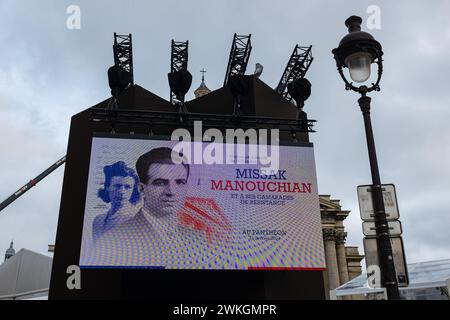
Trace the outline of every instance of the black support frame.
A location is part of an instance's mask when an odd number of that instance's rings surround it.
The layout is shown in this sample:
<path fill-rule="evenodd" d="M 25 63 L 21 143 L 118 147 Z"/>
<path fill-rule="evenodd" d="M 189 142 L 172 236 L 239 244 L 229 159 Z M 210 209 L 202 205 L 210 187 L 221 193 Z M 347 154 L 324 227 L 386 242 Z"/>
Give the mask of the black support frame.
<path fill-rule="evenodd" d="M 225 129 L 229 128 L 256 129 L 279 129 L 280 132 L 314 132 L 313 127 L 316 120 L 276 118 L 269 117 L 241 116 L 221 114 L 189 113 L 180 118 L 179 112 L 168 112 L 118 109 L 112 113 L 108 110 L 101 108 L 92 108 L 90 115 L 89 120 L 93 122 L 103 122 L 110 123 L 114 128 L 114 124 L 141 124 L 148 125 L 150 129 L 154 126 L 173 126 L 174 124 L 180 127 L 193 127 L 195 121 L 202 121 L 202 126 L 205 127 Z"/>
<path fill-rule="evenodd" d="M 244 75 L 247 67 L 248 62 L 252 48 L 251 43 L 251 34 L 247 35 L 237 35 L 235 32 L 233 39 L 233 41 L 231 49 L 224 82 L 224 86 L 226 86 L 230 77 L 236 75 Z"/>
<path fill-rule="evenodd" d="M 114 64 L 119 66 L 123 68 L 130 73 L 131 81 L 131 85 L 135 84 L 134 83 L 133 67 L 132 46 L 132 34 L 126 35 L 119 35 L 116 33 L 114 33 L 114 41 L 113 50 L 114 60 Z"/>
<path fill-rule="evenodd" d="M 294 99 L 289 95 L 287 89 L 288 84 L 296 80 L 303 78 L 306 74 L 313 60 L 312 53 L 312 46 L 306 47 L 302 47 L 297 44 L 288 62 L 280 81 L 275 90 L 279 94 L 285 99 L 290 102 Z"/>
<path fill-rule="evenodd" d="M 188 47 L 189 41 L 179 42 L 172 40 L 171 45 L 171 73 L 176 72 L 182 70 L 187 70 L 188 64 Z M 175 94 L 170 90 L 170 103 L 175 104 L 180 103 Z"/>

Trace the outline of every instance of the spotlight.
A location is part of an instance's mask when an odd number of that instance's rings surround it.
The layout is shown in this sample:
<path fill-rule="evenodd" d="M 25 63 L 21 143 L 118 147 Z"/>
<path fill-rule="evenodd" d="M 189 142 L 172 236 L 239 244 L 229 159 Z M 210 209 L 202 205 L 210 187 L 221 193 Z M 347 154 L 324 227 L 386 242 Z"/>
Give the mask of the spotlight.
<path fill-rule="evenodd" d="M 296 101 L 296 104 L 298 108 L 303 108 L 304 106 L 304 101 L 306 101 L 309 97 L 311 93 L 311 83 L 305 78 L 300 78 L 288 84 L 287 88 L 288 90 L 289 95 Z"/>
<path fill-rule="evenodd" d="M 109 86 L 111 89 L 111 94 L 115 97 L 116 97 L 118 93 L 124 91 L 131 83 L 131 74 L 122 67 L 118 65 L 114 65 L 108 69 L 108 74 Z"/>
<path fill-rule="evenodd" d="M 191 86 L 192 82 L 192 76 L 189 71 L 185 69 L 181 69 L 181 70 L 169 73 L 168 76 L 169 85 L 171 90 L 175 95 L 178 100 L 184 103 L 186 93 L 187 93 Z"/>

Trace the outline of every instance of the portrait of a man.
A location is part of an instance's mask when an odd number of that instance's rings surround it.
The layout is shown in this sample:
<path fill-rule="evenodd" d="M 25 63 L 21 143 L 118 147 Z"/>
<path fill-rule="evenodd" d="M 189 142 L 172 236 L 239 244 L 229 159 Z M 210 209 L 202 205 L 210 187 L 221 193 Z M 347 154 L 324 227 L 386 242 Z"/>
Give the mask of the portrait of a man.
<path fill-rule="evenodd" d="M 189 241 L 190 235 L 181 227 L 179 213 L 184 206 L 189 185 L 190 168 L 182 156 L 173 152 L 171 148 L 165 147 L 158 147 L 143 154 L 136 160 L 136 170 L 139 180 L 138 189 L 142 198 L 142 208 L 129 220 L 105 233 L 96 246 L 96 250 L 100 250 L 100 255 L 109 259 L 111 264 L 116 265 L 147 266 L 164 266 L 182 264 L 184 259 L 177 253 L 183 244 Z M 177 157 L 181 161 L 174 162 Z"/>
<path fill-rule="evenodd" d="M 143 209 L 150 220 L 157 224 L 160 221 L 170 221 L 176 218 L 176 214 L 181 210 L 184 204 L 188 188 L 189 170 L 189 164 L 182 162 L 181 156 L 172 151 L 170 148 L 163 147 L 154 149 L 146 153 L 139 158 L 136 163 L 136 168 L 139 178 L 139 190 L 143 197 Z M 175 164 L 172 157 L 179 157 L 181 164 Z"/>

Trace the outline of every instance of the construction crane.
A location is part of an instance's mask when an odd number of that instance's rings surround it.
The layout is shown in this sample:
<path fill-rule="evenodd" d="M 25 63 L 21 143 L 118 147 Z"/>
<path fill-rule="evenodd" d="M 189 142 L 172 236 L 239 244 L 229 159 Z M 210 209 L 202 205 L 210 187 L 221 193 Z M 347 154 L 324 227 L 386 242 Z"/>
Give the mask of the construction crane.
<path fill-rule="evenodd" d="M 296 45 L 288 63 L 281 78 L 279 83 L 275 90 L 279 94 L 288 101 L 291 102 L 292 98 L 289 93 L 287 89 L 288 84 L 304 77 L 310 66 L 313 60 L 312 53 L 312 46 L 306 47 L 301 47 L 298 45 Z"/>
<path fill-rule="evenodd" d="M 30 181 L 1 203 L 0 204 L 0 212 L 17 199 L 33 187 L 39 182 L 55 170 L 60 166 L 65 163 L 66 159 L 66 156 L 64 156 L 36 177 Z"/>
<path fill-rule="evenodd" d="M 243 35 L 237 35 L 235 32 L 234 36 L 228 64 L 224 82 L 224 86 L 226 86 L 230 77 L 236 75 L 244 75 L 247 67 L 248 62 L 252 48 L 251 43 L 251 33 L 247 36 Z"/>

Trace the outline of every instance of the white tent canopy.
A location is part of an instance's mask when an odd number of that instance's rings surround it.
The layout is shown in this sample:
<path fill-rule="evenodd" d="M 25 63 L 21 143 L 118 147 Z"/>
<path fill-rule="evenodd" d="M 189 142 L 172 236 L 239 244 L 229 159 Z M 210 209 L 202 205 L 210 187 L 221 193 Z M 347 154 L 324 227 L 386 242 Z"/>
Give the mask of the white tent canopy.
<path fill-rule="evenodd" d="M 38 295 L 42 292 L 46 293 L 48 291 L 50 280 L 52 264 L 52 258 L 26 249 L 22 249 L 12 257 L 4 262 L 0 267 L 0 299 L 6 299 L 23 296 L 31 296 Z"/>
<path fill-rule="evenodd" d="M 450 259 L 442 260 L 423 262 L 408 264 L 409 286 L 400 288 L 398 289 L 402 290 L 423 289 L 437 287 L 447 287 L 447 280 L 450 279 Z M 335 295 L 338 297 L 342 296 L 375 293 L 381 293 L 385 291 L 381 288 L 376 289 L 368 287 L 367 278 L 367 274 L 364 273 L 339 287 L 335 289 Z"/>

